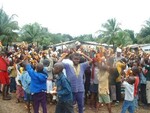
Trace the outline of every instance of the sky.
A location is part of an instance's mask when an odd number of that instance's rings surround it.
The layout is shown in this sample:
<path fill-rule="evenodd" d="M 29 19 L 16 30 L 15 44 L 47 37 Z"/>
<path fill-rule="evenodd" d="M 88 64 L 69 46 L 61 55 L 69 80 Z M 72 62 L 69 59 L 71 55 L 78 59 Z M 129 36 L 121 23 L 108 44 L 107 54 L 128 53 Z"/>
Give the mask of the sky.
<path fill-rule="evenodd" d="M 87 34 L 91 34 L 96 35 L 96 31 L 102 29 L 101 25 L 107 22 L 107 20 L 112 18 L 116 18 L 117 22 L 121 24 L 120 28 L 125 29 L 130 29 L 135 31 L 135 33 L 138 33 L 144 24 L 146 19 L 147 21 L 150 17 L 150 12 L 149 14 L 150 9 L 149 4 L 150 4 L 150 0 L 0 0 L 0 7 L 3 7 L 4 11 L 9 15 L 15 14 L 18 16 L 14 18 L 18 22 L 20 27 L 21 27 L 26 24 L 37 22 L 43 26 L 43 27 L 47 27 L 51 33 L 56 33 L 69 34 L 72 36 L 77 36 Z"/>

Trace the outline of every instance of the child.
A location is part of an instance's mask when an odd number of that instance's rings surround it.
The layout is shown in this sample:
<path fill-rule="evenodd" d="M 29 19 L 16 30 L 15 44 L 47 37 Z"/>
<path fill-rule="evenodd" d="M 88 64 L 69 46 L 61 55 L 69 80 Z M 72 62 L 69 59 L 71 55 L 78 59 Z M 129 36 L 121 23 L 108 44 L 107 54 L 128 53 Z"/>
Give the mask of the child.
<path fill-rule="evenodd" d="M 99 66 L 100 71 L 99 74 L 98 78 L 99 82 L 98 89 L 99 96 L 98 94 L 99 100 L 99 104 L 98 102 L 97 111 L 98 109 L 100 104 L 105 103 L 107 106 L 108 112 L 111 113 L 112 113 L 111 108 L 111 103 L 109 93 L 109 67 L 107 66 Z"/>
<path fill-rule="evenodd" d="M 16 82 L 16 91 L 17 103 L 19 103 L 22 99 L 24 96 L 24 91 L 19 80 L 19 78 L 21 75 L 23 71 L 23 67 L 20 67 L 18 71 L 18 65 L 17 64 L 15 65 L 17 73 L 17 77 L 15 78 Z"/>
<path fill-rule="evenodd" d="M 24 90 L 26 97 L 26 104 L 28 112 L 29 113 L 31 113 L 30 108 L 30 103 L 31 97 L 30 90 L 30 86 L 31 78 L 26 70 L 24 70 L 22 74 L 19 78 L 19 79 L 21 83 L 22 87 Z M 23 64 L 24 69 L 25 69 L 25 65 Z"/>
<path fill-rule="evenodd" d="M 90 83 L 91 83 L 90 87 L 90 91 L 91 95 L 90 104 L 91 108 L 96 108 L 96 104 L 98 100 L 98 82 L 99 84 L 98 77 L 99 72 L 98 63 L 98 59 L 97 58 L 93 58 L 92 69 L 92 74 Z"/>
<path fill-rule="evenodd" d="M 139 68 L 135 66 L 133 66 L 132 69 L 133 74 L 135 78 L 134 89 L 134 101 L 135 111 L 139 110 L 138 109 L 138 98 L 139 84 L 139 80 L 140 82 L 139 77 Z"/>
<path fill-rule="evenodd" d="M 53 60 L 50 58 L 46 59 L 43 59 L 42 64 L 43 62 L 44 69 L 46 70 L 48 74 L 47 83 L 47 98 L 48 102 L 52 102 L 52 98 L 53 98 L 51 94 L 50 95 L 50 90 L 51 92 L 53 88 L 52 83 L 53 77 L 52 73 L 53 65 Z"/>
<path fill-rule="evenodd" d="M 123 85 L 125 88 L 125 96 L 124 103 L 123 104 L 121 113 L 126 113 L 127 108 L 129 112 L 130 113 L 134 113 L 134 88 L 135 78 L 133 76 L 129 76 L 123 83 Z"/>
<path fill-rule="evenodd" d="M 57 80 L 56 83 L 57 87 L 58 103 L 57 102 L 55 113 L 74 113 L 73 108 L 73 97 L 70 84 L 66 77 L 62 71 L 63 71 L 63 67 L 64 68 L 62 63 L 56 63 L 54 66 L 53 72 L 54 74 L 58 74 Z M 56 90 L 51 92 L 52 94 L 56 94 Z"/>
<path fill-rule="evenodd" d="M 46 72 L 45 73 L 44 68 L 42 64 L 36 64 L 36 71 L 34 71 L 30 64 L 29 64 L 27 60 L 26 60 L 25 64 L 26 66 L 26 70 L 29 74 L 31 78 L 30 89 L 32 97 L 33 103 L 33 105 L 34 113 L 39 113 L 39 108 L 40 104 L 41 104 L 43 111 L 43 113 L 47 113 L 47 108 L 46 103 L 47 105 L 46 98 L 46 86 L 47 76 L 48 76 Z"/>

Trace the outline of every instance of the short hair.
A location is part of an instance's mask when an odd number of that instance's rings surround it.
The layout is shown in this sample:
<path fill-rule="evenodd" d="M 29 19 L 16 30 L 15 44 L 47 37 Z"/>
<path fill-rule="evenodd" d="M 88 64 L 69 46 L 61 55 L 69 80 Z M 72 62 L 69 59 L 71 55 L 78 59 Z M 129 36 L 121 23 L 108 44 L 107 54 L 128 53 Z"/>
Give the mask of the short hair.
<path fill-rule="evenodd" d="M 62 62 L 57 62 L 59 63 L 56 63 L 53 65 L 60 69 L 61 72 L 64 68 L 64 66 Z"/>
<path fill-rule="evenodd" d="M 75 55 L 75 57 L 80 57 L 80 54 L 78 53 L 73 53 L 72 55 L 72 59 Z"/>
<path fill-rule="evenodd" d="M 133 65 L 132 70 L 135 74 L 139 74 L 139 68 L 136 66 L 134 66 Z"/>
<path fill-rule="evenodd" d="M 135 77 L 131 76 L 128 77 L 128 78 L 130 81 L 129 85 L 130 84 L 134 84 L 135 82 Z"/>
<path fill-rule="evenodd" d="M 44 67 L 43 66 L 41 63 L 38 63 L 36 66 L 37 72 L 43 72 Z"/>
<path fill-rule="evenodd" d="M 51 62 L 47 59 L 44 59 L 43 61 L 43 65 L 44 67 L 48 67 L 50 63 Z"/>
<path fill-rule="evenodd" d="M 127 62 L 126 58 L 122 58 L 121 61 L 125 63 L 127 63 Z"/>

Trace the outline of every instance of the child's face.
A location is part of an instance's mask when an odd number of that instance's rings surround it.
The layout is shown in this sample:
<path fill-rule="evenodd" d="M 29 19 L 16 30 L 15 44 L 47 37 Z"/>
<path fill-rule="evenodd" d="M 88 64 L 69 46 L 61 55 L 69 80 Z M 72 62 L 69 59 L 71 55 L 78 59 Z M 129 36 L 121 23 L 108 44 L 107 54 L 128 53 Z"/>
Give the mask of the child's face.
<path fill-rule="evenodd" d="M 77 56 L 73 56 L 72 62 L 73 60 L 74 65 L 78 65 L 80 61 L 80 57 Z"/>
<path fill-rule="evenodd" d="M 54 74 L 58 74 L 60 72 L 58 67 L 54 65 L 53 72 Z"/>

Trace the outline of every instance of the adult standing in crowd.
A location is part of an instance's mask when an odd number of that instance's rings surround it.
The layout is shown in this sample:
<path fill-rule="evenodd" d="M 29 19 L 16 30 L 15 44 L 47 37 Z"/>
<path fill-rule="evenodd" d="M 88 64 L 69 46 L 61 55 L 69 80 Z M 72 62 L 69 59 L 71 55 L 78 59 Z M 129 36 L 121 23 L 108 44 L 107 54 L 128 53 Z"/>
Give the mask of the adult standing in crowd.
<path fill-rule="evenodd" d="M 2 86 L 1 85 L 2 89 L 2 97 L 3 95 L 2 99 L 5 100 L 10 100 L 11 98 L 8 94 L 10 82 L 9 83 L 8 69 L 9 61 L 5 53 L 3 52 L 1 52 L 0 55 L 0 83 Z"/>

